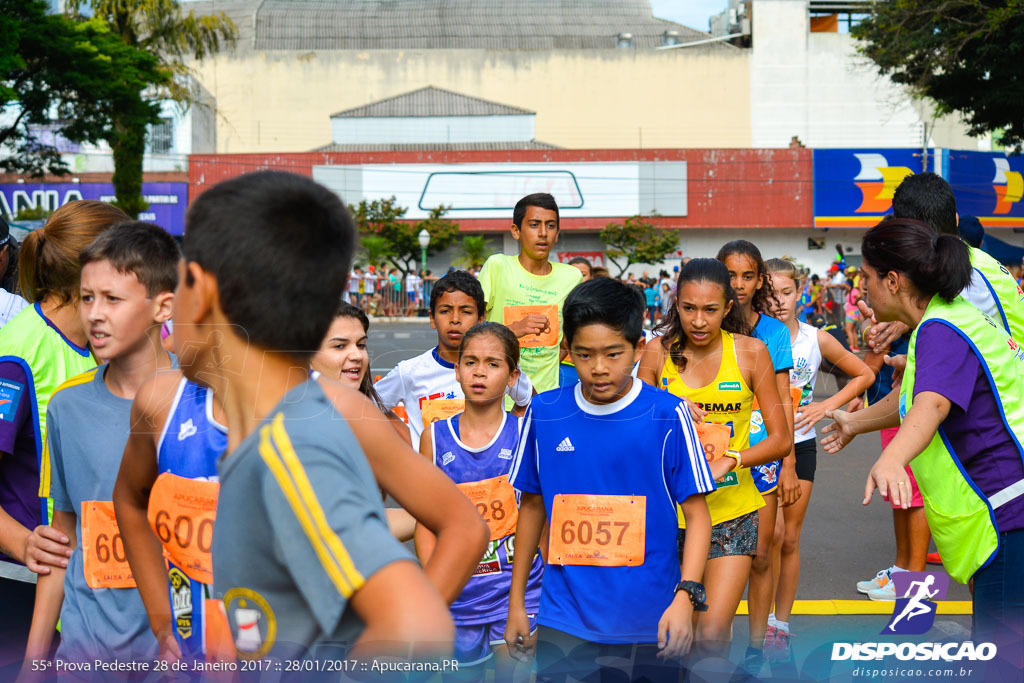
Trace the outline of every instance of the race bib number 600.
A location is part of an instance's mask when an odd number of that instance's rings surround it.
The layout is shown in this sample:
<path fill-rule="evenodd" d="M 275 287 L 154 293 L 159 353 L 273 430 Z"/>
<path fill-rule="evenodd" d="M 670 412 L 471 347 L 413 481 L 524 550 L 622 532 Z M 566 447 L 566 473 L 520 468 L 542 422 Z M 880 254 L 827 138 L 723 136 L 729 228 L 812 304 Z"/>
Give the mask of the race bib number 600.
<path fill-rule="evenodd" d="M 638 566 L 644 563 L 646 531 L 646 496 L 571 494 L 556 494 L 552 506 L 548 560 L 551 564 L 605 566 Z"/>
<path fill-rule="evenodd" d="M 123 541 L 117 525 L 112 501 L 83 501 L 81 505 L 82 511 L 81 521 L 82 535 L 83 567 L 88 587 L 93 589 L 104 588 L 134 588 L 136 584 L 126 557 Z"/>
<path fill-rule="evenodd" d="M 147 518 L 163 547 L 164 555 L 193 579 L 208 584 L 212 584 L 212 564 L 211 553 L 214 521 L 219 490 L 218 482 L 189 479 L 166 472 L 159 475 L 151 491 Z"/>

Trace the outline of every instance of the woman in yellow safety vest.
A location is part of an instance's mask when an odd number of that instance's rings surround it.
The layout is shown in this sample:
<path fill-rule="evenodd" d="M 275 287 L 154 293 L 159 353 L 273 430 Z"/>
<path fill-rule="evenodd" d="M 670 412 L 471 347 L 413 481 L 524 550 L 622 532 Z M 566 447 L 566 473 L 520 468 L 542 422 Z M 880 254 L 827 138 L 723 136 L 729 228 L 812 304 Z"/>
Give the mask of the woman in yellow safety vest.
<path fill-rule="evenodd" d="M 901 428 L 870 471 L 863 501 L 867 505 L 874 489 L 904 508 L 910 504 L 910 483 L 904 466 L 910 464 L 923 497 L 928 522 L 947 573 L 962 584 L 973 580 L 973 641 L 997 644 L 999 665 L 1018 670 L 1024 668 L 1024 585 L 1018 573 L 1024 564 L 1024 446 L 1024 349 L 1000 325 L 958 295 L 971 280 L 972 267 L 968 248 L 957 236 L 938 234 L 924 223 L 909 219 L 888 218 L 867 232 L 863 239 L 863 286 L 878 321 L 901 321 L 913 331 L 900 391 L 857 414 L 831 413 L 836 422 L 823 431 L 832 433 L 822 442 L 828 452 L 836 452 L 856 434 L 897 425 Z"/>

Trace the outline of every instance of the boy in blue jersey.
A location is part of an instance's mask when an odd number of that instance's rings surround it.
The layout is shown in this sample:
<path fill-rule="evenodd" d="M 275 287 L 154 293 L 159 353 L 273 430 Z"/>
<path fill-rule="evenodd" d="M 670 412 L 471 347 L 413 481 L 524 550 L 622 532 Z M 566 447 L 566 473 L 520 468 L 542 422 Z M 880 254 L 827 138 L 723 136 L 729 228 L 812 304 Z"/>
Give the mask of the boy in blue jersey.
<path fill-rule="evenodd" d="M 150 627 L 158 642 L 160 659 L 195 661 L 224 655 L 216 650 L 216 627 L 223 621 L 217 605 L 211 605 L 210 546 L 217 493 L 217 460 L 227 447 L 226 417 L 221 406 L 206 387 L 186 380 L 179 370 L 158 373 L 141 387 L 132 405 L 131 433 L 125 448 L 113 497 L 126 554 L 148 615 Z"/>
<path fill-rule="evenodd" d="M 327 332 L 344 289 L 354 249 L 355 227 L 341 199 L 306 177 L 267 171 L 240 176 L 209 189 L 189 208 L 174 313 L 174 339 L 184 376 L 211 389 L 225 407 L 229 448 L 218 462 L 219 489 L 211 551 L 214 598 L 222 601 L 231 639 L 240 657 L 284 661 L 386 655 L 400 658 L 445 656 L 452 652 L 453 628 L 444 599 L 453 600 L 473 572 L 489 536 L 473 505 L 445 475 L 415 454 L 366 396 L 325 378 L 311 379 L 308 362 Z M 377 483 L 438 537 L 435 552 L 423 570 L 389 532 Z"/>
<path fill-rule="evenodd" d="M 41 494 L 54 500 L 53 528 L 65 534 L 73 551 L 66 568 L 53 567 L 49 574 L 39 576 L 33 621 L 26 653 L 25 668 L 31 670 L 32 662 L 46 657 L 60 617 L 62 629 L 56 658 L 69 662 L 134 662 L 150 660 L 158 652 L 131 571 L 127 564 L 111 500 L 116 474 L 129 430 L 130 406 L 139 387 L 155 372 L 172 366 L 172 358 L 160 345 L 160 325 L 170 317 L 179 251 L 175 242 L 162 228 L 142 222 L 125 222 L 104 231 L 81 255 L 81 318 L 95 356 L 106 364 L 68 381 L 55 391 L 48 406 L 47 454 L 50 460 L 50 477 L 42 480 Z M 98 670 L 88 678 L 103 678 Z"/>
<path fill-rule="evenodd" d="M 518 555 L 531 558 L 547 525 L 550 539 L 538 617 L 539 632 L 532 636 L 524 601 L 530 564 L 514 564 L 505 639 L 512 653 L 521 658 L 538 652 L 538 679 L 568 675 L 581 678 L 598 667 L 598 657 L 631 657 L 632 647 L 637 646 L 631 677 L 660 680 L 680 666 L 672 660 L 686 654 L 691 647 L 693 611 L 706 609 L 701 578 L 710 543 L 711 519 L 703 496 L 715 487 L 688 409 L 677 398 L 648 386 L 630 375 L 642 351 L 643 296 L 638 290 L 605 277 L 582 283 L 568 297 L 563 310 L 565 335 L 581 382 L 538 395 L 527 414 L 510 479 L 522 495 L 515 544 Z M 688 532 L 681 565 L 677 550 L 676 503 L 682 506 Z"/>

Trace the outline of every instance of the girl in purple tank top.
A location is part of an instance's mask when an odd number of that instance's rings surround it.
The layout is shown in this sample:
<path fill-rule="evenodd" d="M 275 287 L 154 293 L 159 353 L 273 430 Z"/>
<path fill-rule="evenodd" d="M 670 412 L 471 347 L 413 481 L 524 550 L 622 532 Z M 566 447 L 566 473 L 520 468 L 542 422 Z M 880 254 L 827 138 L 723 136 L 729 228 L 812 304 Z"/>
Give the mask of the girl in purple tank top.
<path fill-rule="evenodd" d="M 518 375 L 519 342 L 508 328 L 493 322 L 475 324 L 464 336 L 460 347 L 456 375 L 466 397 L 464 412 L 431 424 L 421 437 L 420 452 L 446 473 L 472 501 L 490 530 L 490 542 L 474 573 L 450 609 L 456 628 L 455 653 L 461 667 L 481 666 L 493 661 L 496 680 L 512 680 L 517 662 L 509 655 L 504 639 L 513 561 L 515 529 L 518 516 L 518 495 L 509 482 L 509 473 L 518 443 L 520 420 L 504 410 L 504 392 L 515 383 Z M 523 560 L 532 562 L 526 597 L 527 608 L 533 628 L 539 601 L 543 563 L 539 555 Z M 415 536 L 416 549 L 421 562 L 425 563 L 432 552 L 434 539 L 428 530 L 418 525 Z M 518 674 L 528 675 L 528 669 Z"/>

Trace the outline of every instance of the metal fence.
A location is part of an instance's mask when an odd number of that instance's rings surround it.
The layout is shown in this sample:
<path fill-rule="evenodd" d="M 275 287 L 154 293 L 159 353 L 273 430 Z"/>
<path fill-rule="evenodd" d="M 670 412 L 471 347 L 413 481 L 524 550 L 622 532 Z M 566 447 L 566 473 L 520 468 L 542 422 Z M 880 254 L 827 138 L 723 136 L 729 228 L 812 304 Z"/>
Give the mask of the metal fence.
<path fill-rule="evenodd" d="M 429 277 L 419 283 L 410 291 L 404 278 L 397 286 L 385 280 L 382 287 L 376 288 L 374 292 L 348 292 L 349 302 L 357 306 L 369 316 L 384 317 L 405 317 L 426 316 L 432 288 L 438 277 Z"/>

